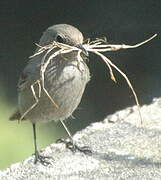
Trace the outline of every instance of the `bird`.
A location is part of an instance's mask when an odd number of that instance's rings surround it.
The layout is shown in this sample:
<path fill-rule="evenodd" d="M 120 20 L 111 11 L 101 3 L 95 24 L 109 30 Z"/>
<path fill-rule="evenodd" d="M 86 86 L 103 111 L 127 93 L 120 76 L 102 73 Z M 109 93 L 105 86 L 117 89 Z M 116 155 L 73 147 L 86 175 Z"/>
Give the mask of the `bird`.
<path fill-rule="evenodd" d="M 83 34 L 75 27 L 71 25 L 67 24 L 57 24 L 49 27 L 42 35 L 39 42 L 39 45 L 36 49 L 35 53 L 41 48 L 39 47 L 45 46 L 53 42 L 53 41 L 66 44 L 72 46 L 79 48 L 81 51 L 81 57 L 84 59 L 78 63 L 77 52 L 72 51 L 72 52 L 64 54 L 60 54 L 57 56 L 52 58 L 44 73 L 44 85 L 47 92 L 49 93 L 55 104 L 52 103 L 46 93 L 42 89 L 40 98 L 39 96 L 39 84 L 35 84 L 34 88 L 34 92 L 37 99 L 36 105 L 29 111 L 28 110 L 35 102 L 35 98 L 33 95 L 33 84 L 39 80 L 41 81 L 40 72 L 42 62 L 45 52 L 32 57 L 28 62 L 21 74 L 18 83 L 18 107 L 17 109 L 10 118 L 10 120 L 29 120 L 32 124 L 33 129 L 34 145 L 34 153 L 35 157 L 34 161 L 35 165 L 38 161 L 43 164 L 48 164 L 47 157 L 41 155 L 37 148 L 36 133 L 36 124 L 40 122 L 51 122 L 49 121 L 61 122 L 66 131 L 69 135 L 70 141 L 66 141 L 60 138 L 60 142 L 65 142 L 67 146 L 70 149 L 74 151 L 77 149 L 81 151 L 89 151 L 86 147 L 82 148 L 77 146 L 75 142 L 73 141 L 72 136 L 65 124 L 64 121 L 70 117 L 76 109 L 78 107 L 87 84 L 90 80 L 90 74 L 89 69 L 87 65 L 88 53 L 83 46 Z M 51 54 L 57 50 L 53 49 L 50 53 Z M 25 113 L 25 115 L 22 119 L 22 117 Z"/>

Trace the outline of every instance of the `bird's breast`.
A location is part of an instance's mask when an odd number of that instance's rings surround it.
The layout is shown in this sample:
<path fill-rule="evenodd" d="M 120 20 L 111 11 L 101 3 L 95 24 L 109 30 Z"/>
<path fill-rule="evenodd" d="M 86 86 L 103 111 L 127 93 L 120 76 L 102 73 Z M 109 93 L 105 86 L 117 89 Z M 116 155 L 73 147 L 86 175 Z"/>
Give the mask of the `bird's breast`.
<path fill-rule="evenodd" d="M 44 86 L 50 96 L 59 108 L 56 108 L 47 95 L 44 91 L 45 90 L 41 89 L 41 96 L 38 103 L 38 104 L 25 116 L 33 122 L 41 121 L 45 121 L 44 122 L 53 120 L 56 121 L 65 119 L 69 117 L 77 107 L 78 106 L 80 102 L 86 85 L 90 78 L 89 70 L 85 62 L 72 61 L 68 62 L 66 61 L 58 62 L 54 62 L 53 60 L 47 68 L 44 75 Z M 20 94 L 21 98 L 19 98 L 21 102 L 20 104 L 23 104 L 23 108 L 21 108 L 21 112 L 23 112 L 33 104 L 34 98 L 32 97 L 29 98 L 28 96 L 34 96 L 29 92 Z M 32 103 L 29 102 L 25 103 L 23 103 L 30 100 L 28 99 L 30 99 Z M 26 95 L 29 94 L 31 95 Z"/>

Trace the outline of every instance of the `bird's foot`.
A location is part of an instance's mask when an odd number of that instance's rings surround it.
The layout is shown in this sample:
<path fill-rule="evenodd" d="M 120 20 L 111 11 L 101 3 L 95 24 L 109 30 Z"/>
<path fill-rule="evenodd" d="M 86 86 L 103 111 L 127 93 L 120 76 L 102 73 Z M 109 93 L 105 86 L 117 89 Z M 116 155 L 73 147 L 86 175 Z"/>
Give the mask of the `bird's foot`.
<path fill-rule="evenodd" d="M 49 156 L 47 156 L 39 155 L 41 154 L 37 151 L 34 153 L 35 157 L 34 164 L 37 164 L 35 163 L 40 162 L 42 165 L 47 166 L 51 164 L 48 160 L 53 158 Z"/>
<path fill-rule="evenodd" d="M 59 143 L 63 143 L 67 146 L 65 147 L 69 149 L 73 152 L 77 152 L 75 151 L 83 152 L 85 154 L 91 154 L 92 152 L 88 146 L 86 146 L 80 147 L 75 144 L 72 140 L 66 139 L 60 138 L 62 139 L 59 139 L 55 142 Z"/>

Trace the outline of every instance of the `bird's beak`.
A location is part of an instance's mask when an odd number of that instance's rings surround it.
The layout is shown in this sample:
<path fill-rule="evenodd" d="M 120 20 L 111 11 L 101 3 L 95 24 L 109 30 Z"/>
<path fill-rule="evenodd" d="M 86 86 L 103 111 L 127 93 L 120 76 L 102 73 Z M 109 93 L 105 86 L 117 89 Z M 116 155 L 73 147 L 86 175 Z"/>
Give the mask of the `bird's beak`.
<path fill-rule="evenodd" d="M 80 49 L 81 49 L 83 54 L 88 57 L 89 55 L 88 51 L 84 48 L 82 44 L 79 44 L 75 46 Z"/>

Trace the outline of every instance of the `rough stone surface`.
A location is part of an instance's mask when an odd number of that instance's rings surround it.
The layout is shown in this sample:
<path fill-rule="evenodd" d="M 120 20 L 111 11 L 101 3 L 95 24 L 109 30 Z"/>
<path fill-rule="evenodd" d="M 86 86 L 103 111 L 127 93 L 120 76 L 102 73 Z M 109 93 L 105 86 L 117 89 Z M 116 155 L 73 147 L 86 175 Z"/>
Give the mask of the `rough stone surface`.
<path fill-rule="evenodd" d="M 157 98 L 149 105 L 145 105 L 141 107 L 141 111 L 143 118 L 143 124 L 140 123 L 138 112 L 136 107 L 130 107 L 109 116 L 102 122 L 94 123 L 85 129 L 77 133 L 74 138 L 80 146 L 89 146 L 93 152 L 90 156 L 79 152 L 73 153 L 64 147 L 66 146 L 62 144 L 52 144 L 45 149 L 42 153 L 46 155 L 54 157 L 50 160 L 51 164 L 46 167 L 40 164 L 33 165 L 33 156 L 21 162 L 12 165 L 8 168 L 0 172 L 0 179 L 3 180 L 108 180 L 119 180 L 123 179 L 138 180 L 161 180 L 161 98 Z"/>

